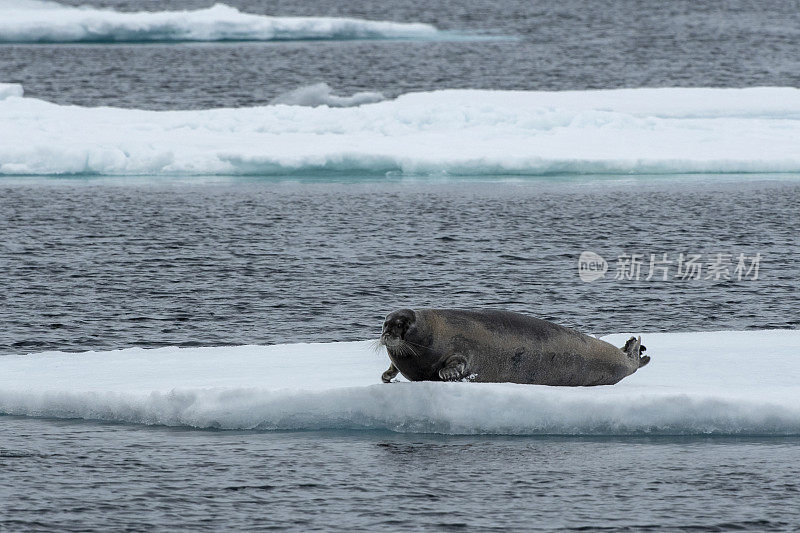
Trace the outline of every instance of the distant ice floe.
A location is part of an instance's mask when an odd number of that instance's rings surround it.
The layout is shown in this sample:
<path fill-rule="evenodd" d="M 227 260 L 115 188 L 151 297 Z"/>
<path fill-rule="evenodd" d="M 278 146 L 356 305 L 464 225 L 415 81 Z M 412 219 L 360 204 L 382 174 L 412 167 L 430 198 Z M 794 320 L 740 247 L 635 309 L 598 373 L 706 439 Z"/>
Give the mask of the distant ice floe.
<path fill-rule="evenodd" d="M 328 17 L 279 17 L 245 13 L 225 4 L 216 4 L 211 7 L 197 10 L 123 12 L 86 6 L 78 7 L 68 6 L 53 2 L 33 0 L 0 0 L 0 42 L 32 43 L 103 42 L 189 41 L 252 40 L 256 41 L 295 40 L 401 39 L 424 40 L 435 39 L 443 35 L 434 26 L 421 23 L 404 23 Z"/>
<path fill-rule="evenodd" d="M 0 83 L 0 101 L 8 97 L 22 97 L 24 93 L 23 92 L 23 88 L 20 84 L 16 84 Z"/>
<path fill-rule="evenodd" d="M 301 87 L 278 96 L 269 103 L 275 105 L 293 105 L 314 107 L 324 105 L 332 107 L 350 107 L 379 102 L 385 100 L 385 96 L 379 92 L 358 92 L 350 96 L 339 96 L 332 94 L 333 90 L 327 83 L 318 83 L 312 85 Z"/>
<path fill-rule="evenodd" d="M 404 94 L 393 100 L 365 103 L 378 93 L 338 97 L 321 84 L 284 97 L 287 103 L 308 105 L 270 105 L 249 108 L 178 111 L 152 111 L 103 107 L 93 108 L 60 105 L 21 96 L 20 86 L 5 84 L 0 90 L 0 174 L 39 175 L 88 174 L 117 175 L 280 175 L 299 173 L 337 172 L 380 175 L 391 172 L 411 175 L 538 175 L 558 173 L 596 174 L 751 173 L 800 172 L 800 89 L 790 88 L 710 89 L 690 88 L 629 89 L 555 92 L 448 90 Z"/>
<path fill-rule="evenodd" d="M 66 353 L 56 352 L 0 357 L 0 414 L 101 420 L 130 423 L 229 429 L 365 429 L 452 434 L 567 435 L 800 435 L 800 330 L 773 330 L 765 331 L 642 334 L 653 361 L 615 386 L 578 388 L 504 384 L 420 382 L 380 383 L 380 374 L 388 365 L 387 355 L 372 351 L 370 342 L 200 348 L 127 349 L 109 352 Z M 629 334 L 605 336 L 605 340 L 621 346 Z"/>

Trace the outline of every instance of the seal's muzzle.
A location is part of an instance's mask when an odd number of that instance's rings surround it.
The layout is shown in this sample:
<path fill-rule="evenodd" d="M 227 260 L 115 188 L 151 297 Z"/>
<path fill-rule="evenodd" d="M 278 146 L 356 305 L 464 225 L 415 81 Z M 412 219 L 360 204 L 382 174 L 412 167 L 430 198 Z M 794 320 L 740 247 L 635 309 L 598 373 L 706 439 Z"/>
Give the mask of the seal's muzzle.
<path fill-rule="evenodd" d="M 381 340 L 380 342 L 388 347 L 393 348 L 400 345 L 415 318 L 414 312 L 409 309 L 403 309 L 389 314 L 386 318 L 382 328 Z"/>

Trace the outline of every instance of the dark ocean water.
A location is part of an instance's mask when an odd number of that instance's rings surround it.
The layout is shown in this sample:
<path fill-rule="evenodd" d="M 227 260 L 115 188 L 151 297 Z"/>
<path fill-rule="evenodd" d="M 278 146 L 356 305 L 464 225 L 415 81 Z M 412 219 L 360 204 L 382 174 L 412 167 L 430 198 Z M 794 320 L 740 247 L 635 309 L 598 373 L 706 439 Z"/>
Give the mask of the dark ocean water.
<path fill-rule="evenodd" d="M 399 306 L 486 306 L 520 310 L 593 332 L 797 328 L 800 305 L 800 181 L 797 176 L 697 176 L 625 177 L 568 176 L 513 182 L 489 179 L 438 181 L 319 176 L 307 179 L 3 178 L 0 185 L 0 354 L 175 345 L 184 346 L 365 339 L 377 335 L 384 314 Z M 491 438 L 352 433 L 211 432 L 5 417 L 0 417 L 0 529 L 54 531 L 275 529 L 664 531 L 797 530 L 800 503 L 798 439 Z M 368 89 L 387 93 L 462 87 L 497 89 L 574 89 L 655 86 L 800 86 L 800 10 L 795 2 L 501 1 L 377 2 L 229 1 L 255 14 L 344 16 L 431 23 L 443 29 L 516 37 L 512 40 L 417 43 L 397 41 L 90 45 L 0 45 L 0 81 L 23 83 L 27 95 L 60 103 L 164 109 L 257 105 L 298 86 L 326 82 L 343 94 Z M 758 280 L 613 280 L 617 255 L 648 254 L 762 254 Z M 578 277 L 577 256 L 588 249 L 610 261 L 607 278 L 586 284 Z M 126 9 L 198 8 L 212 3 L 188 0 L 156 2 L 68 2 Z"/>
<path fill-rule="evenodd" d="M 275 15 L 349 16 L 377 20 L 432 23 L 441 29 L 510 36 L 515 40 L 447 42 L 388 42 L 384 41 L 111 45 L 0 45 L 0 81 L 22 83 L 29 96 L 64 104 L 103 105 L 156 109 L 234 107 L 262 104 L 278 95 L 299 86 L 325 82 L 344 95 L 357 91 L 383 91 L 388 97 L 409 91 L 461 88 L 539 90 L 680 86 L 695 87 L 800 86 L 800 12 L 796 1 L 697 1 L 601 0 L 588 3 L 580 0 L 448 0 L 426 3 L 411 0 L 289 1 L 232 0 L 225 2 L 247 12 Z M 171 0 L 155 2 L 124 0 L 69 0 L 68 4 L 110 7 L 121 10 L 201 8 L 212 5 L 212 0 Z"/>
<path fill-rule="evenodd" d="M 423 180 L 284 181 L 268 179 L 222 179 L 204 182 L 118 178 L 112 180 L 28 179 L 0 183 L 0 266 L 5 274 L 0 314 L 5 333 L 0 342 L 0 353 L 172 346 L 201 346 L 376 339 L 385 315 L 400 307 L 488 307 L 518 310 L 597 334 L 630 331 L 667 331 L 786 328 L 798 327 L 800 260 L 800 185 L 796 179 L 777 181 L 767 176 L 718 177 L 704 180 L 688 176 L 678 178 L 592 179 L 427 182 Z M 700 254 L 704 263 L 713 262 L 717 254 L 761 256 L 758 279 L 727 280 L 675 278 L 680 254 Z M 578 256 L 586 250 L 598 253 L 610 263 L 604 279 L 588 283 L 578 276 Z M 640 279 L 615 279 L 622 254 L 644 256 Z M 647 281 L 651 253 L 660 260 L 665 252 L 673 263 L 666 282 L 659 270 Z"/>
<path fill-rule="evenodd" d="M 800 444 L 797 439 L 673 438 L 547 438 L 408 436 L 378 433 L 255 433 L 195 431 L 56 421 L 7 418 L 1 421 L 0 465 L 3 469 L 1 529 L 51 529 L 60 531 L 245 530 L 289 530 L 582 531 L 792 531 L 800 521 Z"/>

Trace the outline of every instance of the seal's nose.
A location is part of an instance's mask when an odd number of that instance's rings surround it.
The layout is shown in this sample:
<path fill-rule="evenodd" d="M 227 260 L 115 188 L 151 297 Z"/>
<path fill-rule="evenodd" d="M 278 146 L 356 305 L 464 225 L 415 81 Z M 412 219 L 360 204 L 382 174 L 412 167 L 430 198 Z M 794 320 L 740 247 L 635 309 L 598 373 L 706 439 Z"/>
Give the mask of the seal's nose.
<path fill-rule="evenodd" d="M 385 322 L 382 328 L 382 338 L 395 338 L 399 339 L 402 338 L 403 329 L 400 326 L 391 322 Z"/>
<path fill-rule="evenodd" d="M 401 337 L 390 327 L 384 327 L 383 331 L 381 335 L 381 343 L 386 346 L 392 348 L 398 346 L 401 341 Z"/>

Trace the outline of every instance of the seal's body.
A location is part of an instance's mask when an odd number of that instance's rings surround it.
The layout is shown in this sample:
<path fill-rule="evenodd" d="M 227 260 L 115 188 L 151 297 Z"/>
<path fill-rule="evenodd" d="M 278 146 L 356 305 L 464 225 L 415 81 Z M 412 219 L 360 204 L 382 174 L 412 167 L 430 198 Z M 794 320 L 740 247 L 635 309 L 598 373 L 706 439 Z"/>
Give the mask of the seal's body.
<path fill-rule="evenodd" d="M 392 363 L 381 379 L 387 383 L 400 372 L 411 381 L 448 381 L 501 382 L 569 386 L 613 385 L 646 364 L 650 358 L 641 354 L 644 350 L 639 339 L 631 338 L 622 349 L 572 329 L 519 313 L 495 310 L 426 309 L 415 310 L 404 309 L 388 314 L 384 323 L 380 343 L 386 346 Z"/>

